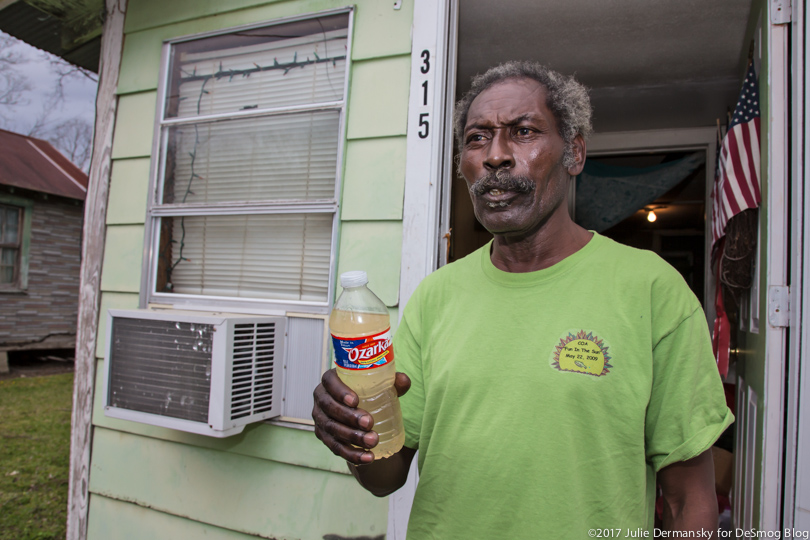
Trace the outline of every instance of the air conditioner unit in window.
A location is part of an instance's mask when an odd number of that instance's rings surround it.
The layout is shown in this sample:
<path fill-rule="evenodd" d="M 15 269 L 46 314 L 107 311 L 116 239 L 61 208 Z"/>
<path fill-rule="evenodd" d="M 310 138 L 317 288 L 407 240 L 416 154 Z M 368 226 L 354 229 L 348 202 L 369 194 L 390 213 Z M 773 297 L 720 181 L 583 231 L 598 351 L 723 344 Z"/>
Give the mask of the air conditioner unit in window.
<path fill-rule="evenodd" d="M 224 437 L 240 433 L 246 424 L 281 415 L 283 364 L 286 333 L 286 318 L 177 311 L 127 310 L 109 310 L 105 367 L 105 412 L 107 416 L 216 437 Z"/>

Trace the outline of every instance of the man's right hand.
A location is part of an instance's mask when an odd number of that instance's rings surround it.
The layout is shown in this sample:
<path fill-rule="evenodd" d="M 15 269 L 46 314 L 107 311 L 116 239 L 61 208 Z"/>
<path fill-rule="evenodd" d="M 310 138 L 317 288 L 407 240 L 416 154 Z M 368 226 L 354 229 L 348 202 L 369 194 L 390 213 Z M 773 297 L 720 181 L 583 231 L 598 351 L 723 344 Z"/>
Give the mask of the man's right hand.
<path fill-rule="evenodd" d="M 355 465 L 371 464 L 374 460 L 374 456 L 369 450 L 378 444 L 378 434 L 372 430 L 373 418 L 368 412 L 357 408 L 359 401 L 358 395 L 342 382 L 333 368 L 323 375 L 321 384 L 314 390 L 314 404 L 312 415 L 315 425 L 315 435 L 336 455 Z M 396 373 L 394 385 L 400 397 L 410 389 L 410 379 L 403 373 Z"/>

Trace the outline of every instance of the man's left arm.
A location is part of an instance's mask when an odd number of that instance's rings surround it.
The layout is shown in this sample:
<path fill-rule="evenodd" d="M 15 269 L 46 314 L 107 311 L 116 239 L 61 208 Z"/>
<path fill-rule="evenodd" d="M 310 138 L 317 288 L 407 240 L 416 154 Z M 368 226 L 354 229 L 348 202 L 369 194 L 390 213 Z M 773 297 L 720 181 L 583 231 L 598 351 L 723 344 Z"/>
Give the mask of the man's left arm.
<path fill-rule="evenodd" d="M 673 463 L 661 469 L 656 476 L 662 490 L 663 500 L 663 526 L 665 530 L 690 531 L 711 531 L 713 539 L 718 526 L 718 507 L 715 490 L 715 479 L 712 454 L 711 448 L 696 457 L 685 461 Z"/>

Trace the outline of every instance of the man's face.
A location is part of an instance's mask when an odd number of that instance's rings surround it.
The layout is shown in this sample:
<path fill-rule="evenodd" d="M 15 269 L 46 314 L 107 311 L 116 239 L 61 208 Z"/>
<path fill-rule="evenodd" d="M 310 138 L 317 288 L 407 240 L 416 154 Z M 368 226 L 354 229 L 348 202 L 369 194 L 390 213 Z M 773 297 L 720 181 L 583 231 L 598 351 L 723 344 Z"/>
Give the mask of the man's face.
<path fill-rule="evenodd" d="M 556 211 L 567 211 L 565 204 L 570 176 L 580 173 L 584 162 L 584 144 L 579 136 L 575 139 L 574 152 L 576 163 L 570 167 L 563 166 L 565 144 L 560 135 L 555 117 L 546 105 L 546 88 L 533 79 L 509 79 L 495 84 L 477 96 L 471 104 L 464 130 L 460 167 L 461 172 L 471 189 L 471 196 L 476 217 L 488 231 L 497 235 L 526 236 L 538 231 Z"/>

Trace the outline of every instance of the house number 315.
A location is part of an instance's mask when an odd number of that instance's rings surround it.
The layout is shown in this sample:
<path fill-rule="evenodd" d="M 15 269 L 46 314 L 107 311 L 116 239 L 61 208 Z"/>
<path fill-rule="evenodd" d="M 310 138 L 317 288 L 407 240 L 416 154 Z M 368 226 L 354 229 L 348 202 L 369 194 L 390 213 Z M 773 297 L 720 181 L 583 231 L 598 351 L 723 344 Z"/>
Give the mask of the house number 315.
<path fill-rule="evenodd" d="M 425 140 L 429 135 L 430 125 L 430 112 L 424 112 L 419 114 L 419 124 L 418 137 Z M 431 58 L 429 50 L 426 49 L 421 52 L 422 63 L 419 69 L 421 74 L 426 75 L 431 71 Z M 427 107 L 429 103 L 429 80 L 426 78 L 421 85 L 423 91 L 422 96 L 422 106 Z"/>

